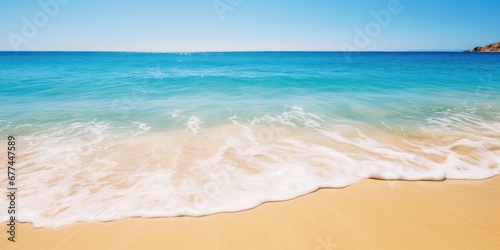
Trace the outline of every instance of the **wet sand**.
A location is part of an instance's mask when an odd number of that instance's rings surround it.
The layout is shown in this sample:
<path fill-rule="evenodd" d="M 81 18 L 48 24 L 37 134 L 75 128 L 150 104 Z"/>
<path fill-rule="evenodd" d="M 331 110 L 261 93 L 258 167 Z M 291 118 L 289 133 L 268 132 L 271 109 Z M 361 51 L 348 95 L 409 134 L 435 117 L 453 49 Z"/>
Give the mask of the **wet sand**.
<path fill-rule="evenodd" d="M 0 241 L 0 249 L 500 249 L 500 176 L 485 180 L 448 180 L 439 182 L 423 181 L 418 182 L 366 180 L 343 189 L 322 189 L 292 200 L 279 202 L 269 202 L 249 210 L 232 213 L 224 213 L 199 217 L 151 218 L 133 218 L 110 222 L 98 223 L 79 223 L 57 229 L 34 228 L 28 223 L 18 224 L 16 243 L 7 242 L 7 234 L 3 231 Z M 0 226 L 6 230 L 5 222 Z"/>

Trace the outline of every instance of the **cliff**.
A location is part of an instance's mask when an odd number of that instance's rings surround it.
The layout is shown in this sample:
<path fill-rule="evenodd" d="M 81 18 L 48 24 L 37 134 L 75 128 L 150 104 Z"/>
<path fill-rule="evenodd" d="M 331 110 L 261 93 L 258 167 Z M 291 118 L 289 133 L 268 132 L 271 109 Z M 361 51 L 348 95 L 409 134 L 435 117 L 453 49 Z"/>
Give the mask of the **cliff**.
<path fill-rule="evenodd" d="M 466 52 L 500 52 L 500 42 L 496 42 L 498 43 L 489 44 L 483 47 L 479 46 L 475 47 L 474 49 L 465 51 Z"/>

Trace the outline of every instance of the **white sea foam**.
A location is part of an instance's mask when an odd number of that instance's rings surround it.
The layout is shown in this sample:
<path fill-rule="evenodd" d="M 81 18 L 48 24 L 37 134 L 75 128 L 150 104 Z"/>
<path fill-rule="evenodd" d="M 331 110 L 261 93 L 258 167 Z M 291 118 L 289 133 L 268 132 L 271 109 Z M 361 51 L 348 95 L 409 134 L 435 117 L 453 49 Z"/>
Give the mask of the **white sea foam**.
<path fill-rule="evenodd" d="M 172 119 L 174 119 L 180 116 L 182 112 L 182 110 L 176 110 L 178 109 L 171 111 L 170 111 L 165 114 L 169 115 Z"/>
<path fill-rule="evenodd" d="M 193 115 L 194 116 L 190 116 L 186 124 L 187 126 L 192 132 L 194 134 L 198 133 L 200 129 L 200 125 L 204 122 L 198 117 Z"/>
<path fill-rule="evenodd" d="M 152 127 L 153 126 L 148 126 L 148 124 L 136 121 L 137 122 L 132 122 L 132 124 L 138 125 L 138 131 L 131 133 L 134 135 L 138 135 L 148 132 Z"/>
<path fill-rule="evenodd" d="M 109 221 L 135 216 L 150 217 L 188 215 L 203 215 L 226 211 L 239 211 L 259 205 L 263 202 L 290 199 L 324 187 L 343 187 L 365 178 L 416 180 L 441 180 L 446 178 L 469 179 L 481 179 L 500 174 L 500 122 L 483 120 L 473 115 L 457 114 L 430 118 L 425 125 L 417 125 L 413 128 L 390 124 L 380 128 L 354 121 L 329 119 L 296 106 L 278 115 L 270 114 L 247 121 L 235 115 L 229 118 L 229 124 L 200 130 L 202 120 L 196 116 L 185 117 L 187 128 L 162 132 L 150 132 L 151 125 L 138 121 L 118 129 L 111 124 L 98 121 L 63 124 L 18 138 L 19 159 L 17 163 L 19 196 L 18 220 L 33 223 L 37 227 L 55 228 L 81 221 Z M 0 207 L 8 207 L 4 197 Z M 0 220 L 8 220 L 4 212 Z M 5 176 L 0 176 L 2 183 L 6 181 Z"/>

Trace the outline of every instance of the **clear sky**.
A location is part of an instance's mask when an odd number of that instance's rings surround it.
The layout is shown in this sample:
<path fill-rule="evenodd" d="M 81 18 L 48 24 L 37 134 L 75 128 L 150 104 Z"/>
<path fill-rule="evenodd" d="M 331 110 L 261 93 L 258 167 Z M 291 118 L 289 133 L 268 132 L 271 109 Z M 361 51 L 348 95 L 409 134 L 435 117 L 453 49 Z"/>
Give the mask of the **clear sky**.
<path fill-rule="evenodd" d="M 500 41 L 500 1 L 496 0 L 307 0 L 0 0 L 0 50 L 117 51 L 205 51 L 264 50 L 462 50 Z"/>

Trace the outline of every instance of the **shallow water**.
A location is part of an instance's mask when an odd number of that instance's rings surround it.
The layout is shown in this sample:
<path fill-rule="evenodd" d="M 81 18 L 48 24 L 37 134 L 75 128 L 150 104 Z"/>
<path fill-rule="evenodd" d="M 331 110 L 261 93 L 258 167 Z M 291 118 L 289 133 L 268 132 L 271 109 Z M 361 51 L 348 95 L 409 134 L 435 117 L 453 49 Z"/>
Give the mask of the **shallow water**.
<path fill-rule="evenodd" d="M 1 145 L 6 145 L 7 135 L 17 136 L 17 153 L 18 219 L 42 227 L 58 227 L 81 221 L 108 221 L 134 216 L 148 217 L 207 214 L 248 209 L 266 201 L 290 199 L 323 187 L 343 187 L 365 178 L 418 180 L 467 179 L 484 179 L 500 173 L 500 57 L 494 54 L 448 53 L 353 53 L 348 59 L 344 53 L 198 53 L 187 54 L 30 52 L 13 53 L 1 52 L 0 57 L 0 96 L 4 105 L 0 112 Z M 1 175 L 2 184 L 7 182 L 6 175 Z M 1 155 L 6 155 L 5 147 L 0 147 Z M 7 207 L 6 199 L 2 201 L 1 207 Z M 7 221 L 6 214 L 0 220 Z"/>

